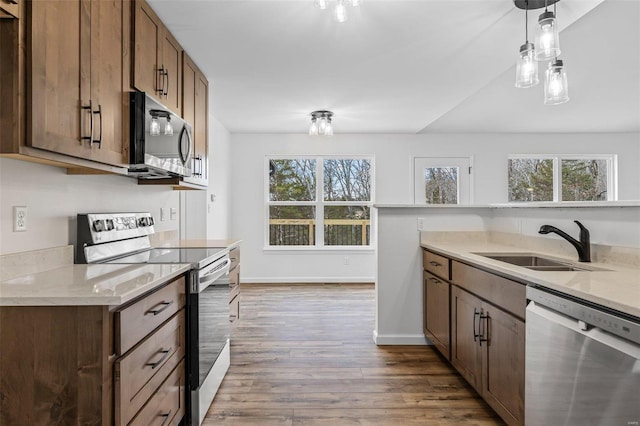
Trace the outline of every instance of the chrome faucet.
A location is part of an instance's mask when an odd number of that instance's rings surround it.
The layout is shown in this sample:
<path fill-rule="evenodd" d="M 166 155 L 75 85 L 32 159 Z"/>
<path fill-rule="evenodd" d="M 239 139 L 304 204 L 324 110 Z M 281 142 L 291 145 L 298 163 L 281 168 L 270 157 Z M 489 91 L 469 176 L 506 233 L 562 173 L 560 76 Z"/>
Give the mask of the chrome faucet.
<path fill-rule="evenodd" d="M 579 241 L 578 241 L 561 230 L 551 225 L 542 225 L 539 230 L 539 234 L 547 234 L 552 232 L 562 237 L 572 244 L 577 250 L 580 262 L 590 262 L 590 235 L 588 230 L 578 220 L 573 221 L 577 224 L 580 229 Z"/>

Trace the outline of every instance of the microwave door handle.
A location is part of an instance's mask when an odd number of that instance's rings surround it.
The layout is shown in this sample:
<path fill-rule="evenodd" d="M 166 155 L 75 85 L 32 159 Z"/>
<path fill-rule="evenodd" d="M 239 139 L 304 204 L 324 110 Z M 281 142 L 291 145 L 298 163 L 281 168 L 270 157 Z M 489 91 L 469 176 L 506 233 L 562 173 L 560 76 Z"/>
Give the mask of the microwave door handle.
<path fill-rule="evenodd" d="M 184 165 L 185 164 L 186 164 L 189 159 L 191 150 L 191 137 L 186 126 L 183 126 L 178 142 L 178 148 L 180 157 Z M 186 135 L 188 142 L 186 155 L 183 151 L 182 148 L 182 142 L 185 135 Z"/>

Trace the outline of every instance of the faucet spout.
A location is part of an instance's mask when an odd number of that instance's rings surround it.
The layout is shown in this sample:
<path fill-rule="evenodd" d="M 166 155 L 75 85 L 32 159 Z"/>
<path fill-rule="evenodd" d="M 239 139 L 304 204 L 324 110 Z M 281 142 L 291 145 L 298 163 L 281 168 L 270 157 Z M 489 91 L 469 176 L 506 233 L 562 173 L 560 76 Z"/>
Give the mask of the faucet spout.
<path fill-rule="evenodd" d="M 562 237 L 574 246 L 577 250 L 580 262 L 590 262 L 590 235 L 588 229 L 582 225 L 578 220 L 573 221 L 577 224 L 580 229 L 579 241 L 569 235 L 563 231 L 551 225 L 542 225 L 539 230 L 540 234 L 554 233 Z"/>

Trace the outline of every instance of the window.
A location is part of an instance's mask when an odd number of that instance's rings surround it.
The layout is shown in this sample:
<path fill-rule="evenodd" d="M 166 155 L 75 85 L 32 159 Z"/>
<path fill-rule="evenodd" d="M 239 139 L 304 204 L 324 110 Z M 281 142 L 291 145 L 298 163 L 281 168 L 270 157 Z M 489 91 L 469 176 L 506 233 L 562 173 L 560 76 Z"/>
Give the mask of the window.
<path fill-rule="evenodd" d="M 266 239 L 268 247 L 326 247 L 331 246 L 368 247 L 371 243 L 372 169 L 372 160 L 368 158 L 304 157 L 292 158 L 268 157 L 267 224 Z"/>
<path fill-rule="evenodd" d="M 470 181 L 471 159 L 447 157 L 440 158 L 432 157 L 415 157 L 414 162 L 414 203 L 419 204 L 470 204 Z"/>
<path fill-rule="evenodd" d="M 560 156 L 546 156 L 511 156 L 508 161 L 508 201 L 513 202 L 559 201 L 601 201 L 618 199 L 615 188 L 615 173 L 616 159 L 614 155 L 589 156 L 564 155 Z"/>

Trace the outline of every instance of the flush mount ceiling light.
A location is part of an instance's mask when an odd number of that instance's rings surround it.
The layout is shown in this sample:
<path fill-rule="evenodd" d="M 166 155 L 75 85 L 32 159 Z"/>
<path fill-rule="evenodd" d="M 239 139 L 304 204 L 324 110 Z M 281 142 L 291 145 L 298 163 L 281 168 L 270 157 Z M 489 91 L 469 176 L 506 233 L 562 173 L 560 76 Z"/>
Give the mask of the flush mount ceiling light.
<path fill-rule="evenodd" d="M 348 18 L 346 5 L 347 3 L 355 7 L 359 7 L 361 3 L 361 0 L 336 0 L 332 1 L 328 0 L 314 0 L 314 5 L 318 8 L 322 10 L 326 10 L 331 2 L 335 3 L 333 13 L 334 18 L 336 21 L 341 23 L 346 21 Z"/>
<path fill-rule="evenodd" d="M 556 19 L 556 3 L 560 0 L 514 0 L 515 6 L 525 10 L 525 43 L 520 48 L 516 70 L 516 88 L 529 88 L 538 84 L 538 66 L 537 61 L 551 60 L 546 71 L 544 101 L 545 105 L 556 105 L 569 101 L 566 71 L 562 60 L 557 60 L 560 53 L 558 25 Z M 535 43 L 530 43 L 528 39 L 528 10 L 542 8 L 546 10 L 540 15 L 536 29 Z M 547 10 L 550 5 L 554 6 L 554 12 Z"/>
<path fill-rule="evenodd" d="M 332 136 L 333 134 L 332 122 L 333 112 L 325 110 L 320 110 L 311 112 L 311 124 L 309 130 L 309 135 L 316 136 L 318 135 L 323 136 Z"/>

